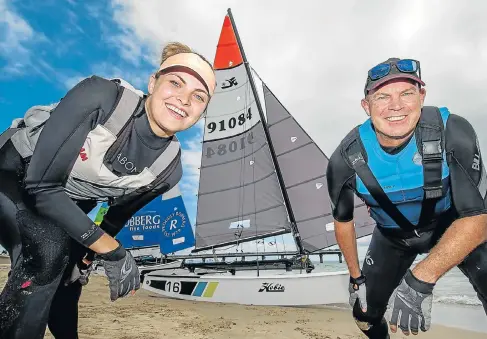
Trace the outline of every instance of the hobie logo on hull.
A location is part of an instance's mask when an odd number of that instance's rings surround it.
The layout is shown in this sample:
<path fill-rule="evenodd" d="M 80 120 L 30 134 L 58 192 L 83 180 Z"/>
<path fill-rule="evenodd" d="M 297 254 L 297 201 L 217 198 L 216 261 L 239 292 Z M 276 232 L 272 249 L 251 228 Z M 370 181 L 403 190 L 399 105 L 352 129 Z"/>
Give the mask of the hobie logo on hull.
<path fill-rule="evenodd" d="M 282 285 L 281 284 L 267 283 L 264 282 L 258 292 L 283 292 L 285 291 L 285 287 Z"/>

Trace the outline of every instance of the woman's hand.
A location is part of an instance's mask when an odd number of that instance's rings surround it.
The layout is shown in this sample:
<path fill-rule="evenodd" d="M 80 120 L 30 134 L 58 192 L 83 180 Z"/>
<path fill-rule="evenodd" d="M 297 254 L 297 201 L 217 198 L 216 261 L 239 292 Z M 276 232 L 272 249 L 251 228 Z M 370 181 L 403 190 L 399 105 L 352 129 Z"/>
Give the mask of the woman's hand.
<path fill-rule="evenodd" d="M 98 255 L 98 257 L 104 261 L 103 266 L 109 282 L 110 292 L 110 297 L 113 302 L 120 297 L 124 297 L 130 293 L 134 294 L 140 287 L 140 273 L 136 263 L 130 252 L 126 251 L 121 244 L 117 242 L 118 246 L 116 249 L 110 252 Z"/>

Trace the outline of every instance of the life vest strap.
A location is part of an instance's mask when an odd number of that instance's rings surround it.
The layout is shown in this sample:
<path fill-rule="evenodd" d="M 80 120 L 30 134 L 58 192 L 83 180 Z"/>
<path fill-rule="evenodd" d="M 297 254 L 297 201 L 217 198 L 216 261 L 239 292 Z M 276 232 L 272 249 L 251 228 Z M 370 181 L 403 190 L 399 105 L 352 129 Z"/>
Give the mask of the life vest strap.
<path fill-rule="evenodd" d="M 180 150 L 180 144 L 176 137 L 177 136 L 173 136 L 173 141 L 172 139 L 167 147 L 164 151 L 162 155 L 157 158 L 150 167 L 150 170 L 154 173 L 161 174 L 171 163 L 177 157 Z"/>
<path fill-rule="evenodd" d="M 0 148 L 2 148 L 7 142 L 20 128 L 9 128 L 6 130 L 1 134 L 0 135 Z"/>
<path fill-rule="evenodd" d="M 118 102 L 116 104 L 114 109 L 109 118 L 103 125 L 107 129 L 114 135 L 118 136 L 120 132 L 131 118 L 141 111 L 139 105 L 142 98 L 132 91 L 125 88 L 121 87 L 122 92 Z"/>
<path fill-rule="evenodd" d="M 442 155 L 445 143 L 444 141 L 443 124 L 439 110 L 437 107 L 426 106 L 423 110 L 416 132 L 417 146 L 422 156 L 422 160 L 424 176 L 424 183 L 423 187 L 425 192 L 425 199 L 436 199 L 442 196 Z"/>

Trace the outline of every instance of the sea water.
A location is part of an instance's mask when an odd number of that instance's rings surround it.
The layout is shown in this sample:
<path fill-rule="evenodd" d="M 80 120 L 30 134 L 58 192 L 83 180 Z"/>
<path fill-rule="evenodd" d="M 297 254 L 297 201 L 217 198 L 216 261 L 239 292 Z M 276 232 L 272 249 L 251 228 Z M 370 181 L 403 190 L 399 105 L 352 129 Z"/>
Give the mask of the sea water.
<path fill-rule="evenodd" d="M 457 304 L 471 306 L 477 306 L 481 307 L 482 305 L 468 279 L 458 268 L 455 267 L 445 274 L 437 283 L 434 289 L 434 302 L 448 304 Z M 316 269 L 312 272 L 317 272 L 347 270 L 345 262 L 341 263 L 337 262 L 331 262 L 317 263 L 313 261 Z"/>
<path fill-rule="evenodd" d="M 465 329 L 478 332 L 483 332 L 487 333 L 487 317 L 481 303 L 467 277 L 455 266 L 439 280 L 434 288 L 433 295 L 432 323 Z M 313 260 L 315 268 L 314 272 L 327 272 L 331 271 L 348 270 L 345 262 L 339 264 L 338 260 L 334 261 L 324 261 L 324 263 L 317 263 Z M 417 264 L 421 258 L 419 258 L 413 265 Z M 363 262 L 359 262 L 362 268 Z"/>

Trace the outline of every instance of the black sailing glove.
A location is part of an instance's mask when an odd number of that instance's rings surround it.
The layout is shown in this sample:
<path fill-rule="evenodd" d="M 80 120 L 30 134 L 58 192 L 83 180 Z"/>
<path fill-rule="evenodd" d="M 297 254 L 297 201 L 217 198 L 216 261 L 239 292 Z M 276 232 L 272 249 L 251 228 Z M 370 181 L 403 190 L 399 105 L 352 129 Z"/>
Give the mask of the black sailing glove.
<path fill-rule="evenodd" d="M 431 283 L 427 283 L 419 280 L 412 274 L 411 270 L 408 270 L 404 278 L 399 286 L 392 296 L 387 312 L 390 325 L 397 325 L 405 332 L 410 332 L 417 335 L 419 324 L 423 332 L 429 330 L 431 323 L 431 314 L 433 297 L 432 292 L 435 284 Z"/>
<path fill-rule="evenodd" d="M 117 248 L 110 252 L 102 254 L 98 254 L 98 257 L 103 260 L 103 266 L 109 281 L 110 293 L 110 297 L 113 302 L 120 297 L 124 297 L 129 294 L 132 290 L 137 291 L 140 287 L 140 274 L 135 261 L 131 254 L 123 248 L 121 244 Z"/>
<path fill-rule="evenodd" d="M 366 295 L 366 286 L 365 284 L 366 280 L 365 275 L 364 277 L 362 273 L 361 276 L 357 278 L 352 278 L 350 275 L 349 287 L 349 291 L 350 295 L 349 302 L 350 306 L 353 308 L 357 299 L 359 300 L 360 307 L 364 310 L 368 309 L 367 308 Z"/>

